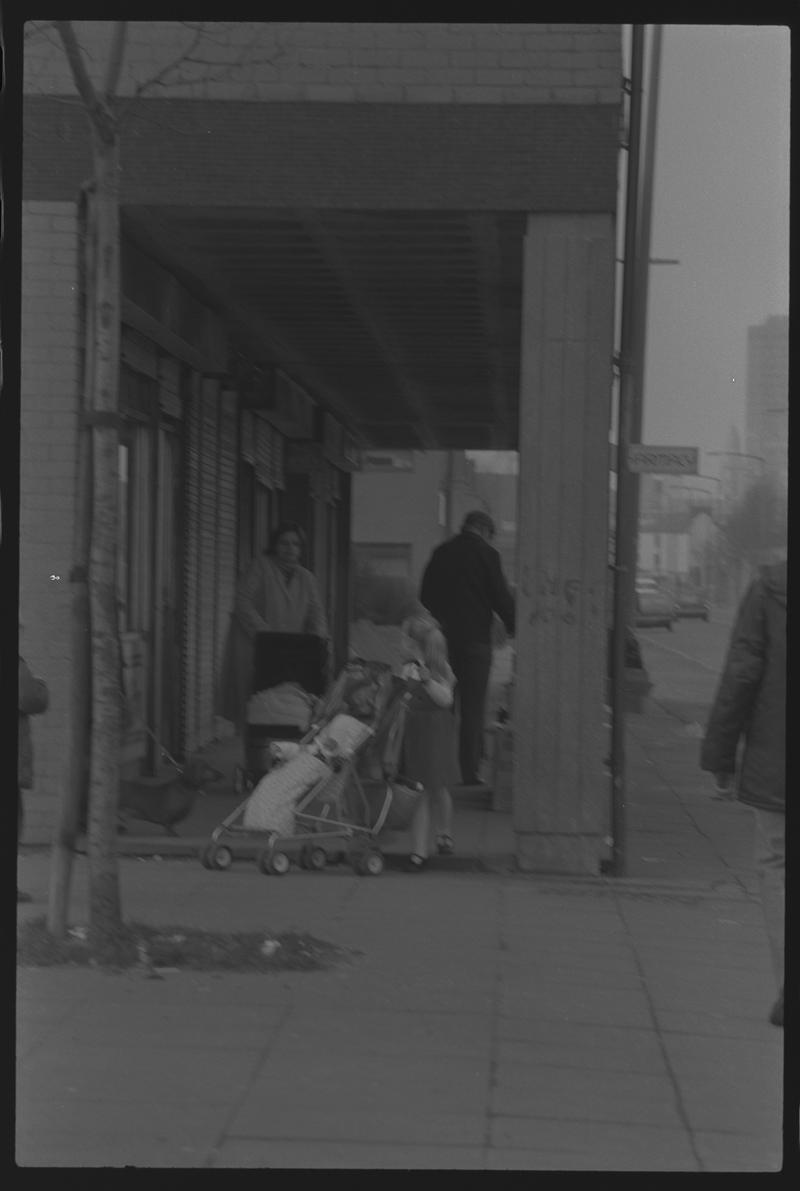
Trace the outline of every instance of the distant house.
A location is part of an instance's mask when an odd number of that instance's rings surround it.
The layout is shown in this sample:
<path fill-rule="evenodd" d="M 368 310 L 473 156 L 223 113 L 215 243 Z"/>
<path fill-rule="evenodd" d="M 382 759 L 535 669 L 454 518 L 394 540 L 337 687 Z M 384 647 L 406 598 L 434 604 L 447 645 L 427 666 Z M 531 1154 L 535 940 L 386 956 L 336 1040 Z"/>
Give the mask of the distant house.
<path fill-rule="evenodd" d="M 690 531 L 693 515 L 687 511 L 658 514 L 642 521 L 638 539 L 638 571 L 675 578 L 689 576 L 691 564 L 691 536 Z"/>
<path fill-rule="evenodd" d="M 719 529 L 707 510 L 697 509 L 668 513 L 643 520 L 639 536 L 638 571 L 661 576 L 670 580 L 685 579 L 704 587 L 715 586 L 719 562 Z"/>
<path fill-rule="evenodd" d="M 353 476 L 352 503 L 352 541 L 355 568 L 408 578 L 417 587 L 433 548 L 459 529 L 467 511 L 484 508 L 494 519 L 498 533 L 494 543 L 499 551 L 507 578 L 513 583 L 516 569 L 516 521 L 517 475 L 479 471 L 464 452 L 372 451 L 364 452 L 361 470 Z"/>

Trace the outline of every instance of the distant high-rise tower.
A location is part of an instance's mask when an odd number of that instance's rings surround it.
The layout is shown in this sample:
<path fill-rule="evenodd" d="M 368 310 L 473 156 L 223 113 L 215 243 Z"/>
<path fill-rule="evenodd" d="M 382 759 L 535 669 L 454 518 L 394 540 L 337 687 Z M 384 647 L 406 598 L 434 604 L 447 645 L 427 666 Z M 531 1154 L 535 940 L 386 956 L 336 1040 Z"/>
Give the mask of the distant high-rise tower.
<path fill-rule="evenodd" d="M 765 474 L 785 487 L 787 482 L 788 462 L 788 400 L 789 316 L 770 316 L 762 324 L 748 328 L 747 351 L 746 430 L 746 452 L 763 457 Z"/>

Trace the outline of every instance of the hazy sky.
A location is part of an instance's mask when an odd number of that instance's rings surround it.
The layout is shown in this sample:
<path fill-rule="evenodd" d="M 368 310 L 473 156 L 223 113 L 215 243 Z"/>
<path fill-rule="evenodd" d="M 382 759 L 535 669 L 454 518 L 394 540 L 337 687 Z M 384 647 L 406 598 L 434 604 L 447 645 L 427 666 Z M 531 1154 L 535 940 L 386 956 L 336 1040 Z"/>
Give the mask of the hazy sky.
<path fill-rule="evenodd" d="M 727 450 L 731 422 L 744 431 L 747 328 L 774 314 L 788 314 L 789 278 L 789 191 L 790 63 L 788 27 L 749 25 L 666 25 L 663 30 L 654 185 L 651 256 L 680 260 L 680 265 L 652 265 L 650 275 L 643 428 L 643 441 L 653 444 L 698 445 L 704 450 Z M 478 465 L 499 470 L 514 467 L 509 461 L 486 452 Z M 624 229 L 624 175 L 620 173 L 619 216 L 620 254 Z M 720 460 L 701 455 L 701 471 L 719 475 Z M 647 26 L 645 92 L 648 86 L 651 27 Z M 624 39 L 627 71 L 630 26 L 625 26 Z"/>
<path fill-rule="evenodd" d="M 773 314 L 788 314 L 789 258 L 789 30 L 775 26 L 669 26 L 664 26 L 655 176 L 651 256 L 680 259 L 680 265 L 651 266 L 650 277 L 643 436 L 646 442 L 680 445 L 696 444 L 710 450 L 725 450 L 731 421 L 743 428 L 747 328 Z"/>

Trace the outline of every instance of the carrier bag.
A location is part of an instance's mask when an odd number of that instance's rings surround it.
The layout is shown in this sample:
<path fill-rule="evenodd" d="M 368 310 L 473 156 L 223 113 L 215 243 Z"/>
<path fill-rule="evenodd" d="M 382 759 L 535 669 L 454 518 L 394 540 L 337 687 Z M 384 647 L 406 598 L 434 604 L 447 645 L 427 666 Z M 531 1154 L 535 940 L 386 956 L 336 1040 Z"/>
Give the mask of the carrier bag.
<path fill-rule="evenodd" d="M 409 827 L 420 800 L 424 794 L 424 787 L 420 784 L 401 778 L 390 781 L 362 780 L 361 785 L 368 808 L 371 828 L 376 834 L 383 830 L 403 831 Z"/>

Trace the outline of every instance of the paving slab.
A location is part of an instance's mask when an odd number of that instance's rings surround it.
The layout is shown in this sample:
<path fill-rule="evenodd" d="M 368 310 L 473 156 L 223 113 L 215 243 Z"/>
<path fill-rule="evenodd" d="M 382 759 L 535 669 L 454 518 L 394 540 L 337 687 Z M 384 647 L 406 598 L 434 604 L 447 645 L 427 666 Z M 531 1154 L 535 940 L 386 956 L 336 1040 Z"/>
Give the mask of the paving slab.
<path fill-rule="evenodd" d="M 589 985 L 568 985 L 558 982 L 541 983 L 529 988 L 503 986 L 499 1009 L 505 1016 L 587 1024 L 627 1026 L 634 1028 L 646 1028 L 652 1024 L 652 1017 L 647 997 L 642 989 L 620 989 L 594 988 Z"/>
<path fill-rule="evenodd" d="M 545 953 L 532 955 L 522 960 L 517 955 L 502 958 L 500 971 L 500 978 L 508 989 L 528 988 L 539 982 L 571 986 L 600 988 L 604 989 L 639 990 L 642 986 L 641 974 L 631 962 L 628 966 L 623 962 L 618 965 L 609 961 L 604 966 L 599 963 L 594 966 L 569 962 L 570 958 L 558 960 Z"/>
<path fill-rule="evenodd" d="M 220 1168 L 293 1169 L 328 1169 L 343 1168 L 357 1170 L 485 1170 L 484 1146 L 429 1145 L 407 1142 L 400 1144 L 391 1142 L 377 1143 L 371 1140 L 341 1142 L 336 1140 L 288 1140 L 230 1139 L 225 1141 L 215 1156 L 212 1166 Z"/>
<path fill-rule="evenodd" d="M 693 1141 L 704 1171 L 709 1172 L 776 1172 L 782 1169 L 783 1158 L 781 1141 L 772 1134 L 768 1137 L 750 1132 L 723 1131 L 695 1131 Z"/>
<path fill-rule="evenodd" d="M 159 1099 L 133 1105 L 122 1100 L 96 1097 L 91 1099 L 53 1100 L 37 1103 L 35 1111 L 17 1110 L 15 1163 L 23 1167 L 120 1167 L 124 1166 L 188 1168 L 202 1166 L 214 1141 L 224 1128 L 229 1111 L 228 1107 L 176 1102 L 166 1107 Z"/>
<path fill-rule="evenodd" d="M 699 1170 L 700 1166 L 696 1158 L 690 1153 L 683 1157 L 674 1150 L 667 1156 L 656 1158 L 650 1153 L 645 1157 L 632 1155 L 623 1147 L 612 1151 L 608 1147 L 601 1153 L 583 1153 L 570 1149 L 508 1149 L 489 1151 L 484 1169 L 496 1171 L 583 1171 L 595 1173 L 602 1171 L 627 1171 L 682 1172 Z"/>
<path fill-rule="evenodd" d="M 539 1068 L 559 1067 L 568 1070 L 602 1072 L 635 1073 L 665 1076 L 667 1072 L 664 1056 L 655 1033 L 644 1033 L 646 1044 L 605 1046 L 598 1045 L 596 1041 L 581 1036 L 575 1027 L 573 1037 L 556 1041 L 538 1041 L 500 1038 L 495 1049 L 498 1066 L 510 1064 L 530 1065 Z"/>
<path fill-rule="evenodd" d="M 396 1056 L 407 1052 L 422 1053 L 432 1056 L 449 1056 L 484 1059 L 490 1055 L 493 1043 L 493 1021 L 487 1014 L 461 1012 L 451 1007 L 438 1013 L 429 1011 L 405 1012 L 355 1009 L 338 1011 L 330 1008 L 304 1010 L 296 1005 L 282 1027 L 281 1044 L 302 1045 L 310 1055 L 328 1050 L 356 1053 L 365 1050 L 375 1054 Z"/>
<path fill-rule="evenodd" d="M 196 1003 L 190 999 L 181 1003 L 160 1004 L 144 1003 L 95 1003 L 78 1006 L 60 1025 L 61 1038 L 77 1048 L 117 1045 L 126 1035 L 135 1039 L 137 1047 L 155 1050 L 187 1048 L 208 1050 L 245 1050 L 256 1054 L 270 1042 L 286 1018 L 286 1007 L 241 1004 L 223 1013 L 218 1005 Z M 182 1057 L 175 1055 L 175 1062 L 182 1062 Z"/>
<path fill-rule="evenodd" d="M 698 1170 L 698 1164 L 691 1141 L 683 1129 L 663 1124 L 643 1122 L 619 1123 L 605 1120 L 577 1119 L 558 1120 L 551 1116 L 498 1115 L 493 1119 L 491 1134 L 492 1149 L 498 1153 L 500 1164 L 507 1156 L 513 1158 L 515 1151 L 530 1152 L 534 1159 L 539 1148 L 562 1155 L 567 1163 L 565 1169 L 591 1169 L 595 1170 L 638 1169 L 644 1171 L 671 1169 Z"/>
<path fill-rule="evenodd" d="M 23 1113 L 46 1102 L 62 1103 L 67 1100 L 113 1100 L 133 1105 L 150 1104 L 156 1097 L 167 1111 L 173 1105 L 224 1105 L 233 1103 L 247 1088 L 259 1059 L 259 1052 L 249 1048 L 204 1048 L 199 1044 L 190 1049 L 146 1045 L 138 1039 L 108 1044 L 76 1042 L 62 1036 L 52 1041 L 45 1052 L 41 1050 L 28 1054 L 18 1066 L 17 1089 L 19 1111 Z"/>
<path fill-rule="evenodd" d="M 544 1118 L 609 1121 L 626 1124 L 651 1124 L 679 1129 L 683 1124 L 678 1107 L 673 1082 L 667 1073 L 654 1074 L 628 1071 L 604 1071 L 600 1077 L 597 1072 L 558 1066 L 533 1067 L 529 1064 L 512 1061 L 496 1067 L 492 1106 L 494 1113 Z"/>
<path fill-rule="evenodd" d="M 486 1114 L 483 1108 L 470 1114 L 454 1112 L 449 1108 L 447 1095 L 433 1107 L 426 1100 L 424 1111 L 410 1108 L 411 1101 L 399 1102 L 399 1095 L 389 1106 L 359 1103 L 350 1107 L 335 1096 L 324 1104 L 285 1105 L 277 1095 L 270 1099 L 268 1087 L 260 1088 L 226 1126 L 226 1140 L 257 1139 L 294 1140 L 334 1140 L 356 1151 L 366 1138 L 373 1142 L 419 1145 L 478 1146 L 483 1144 L 486 1128 Z"/>

